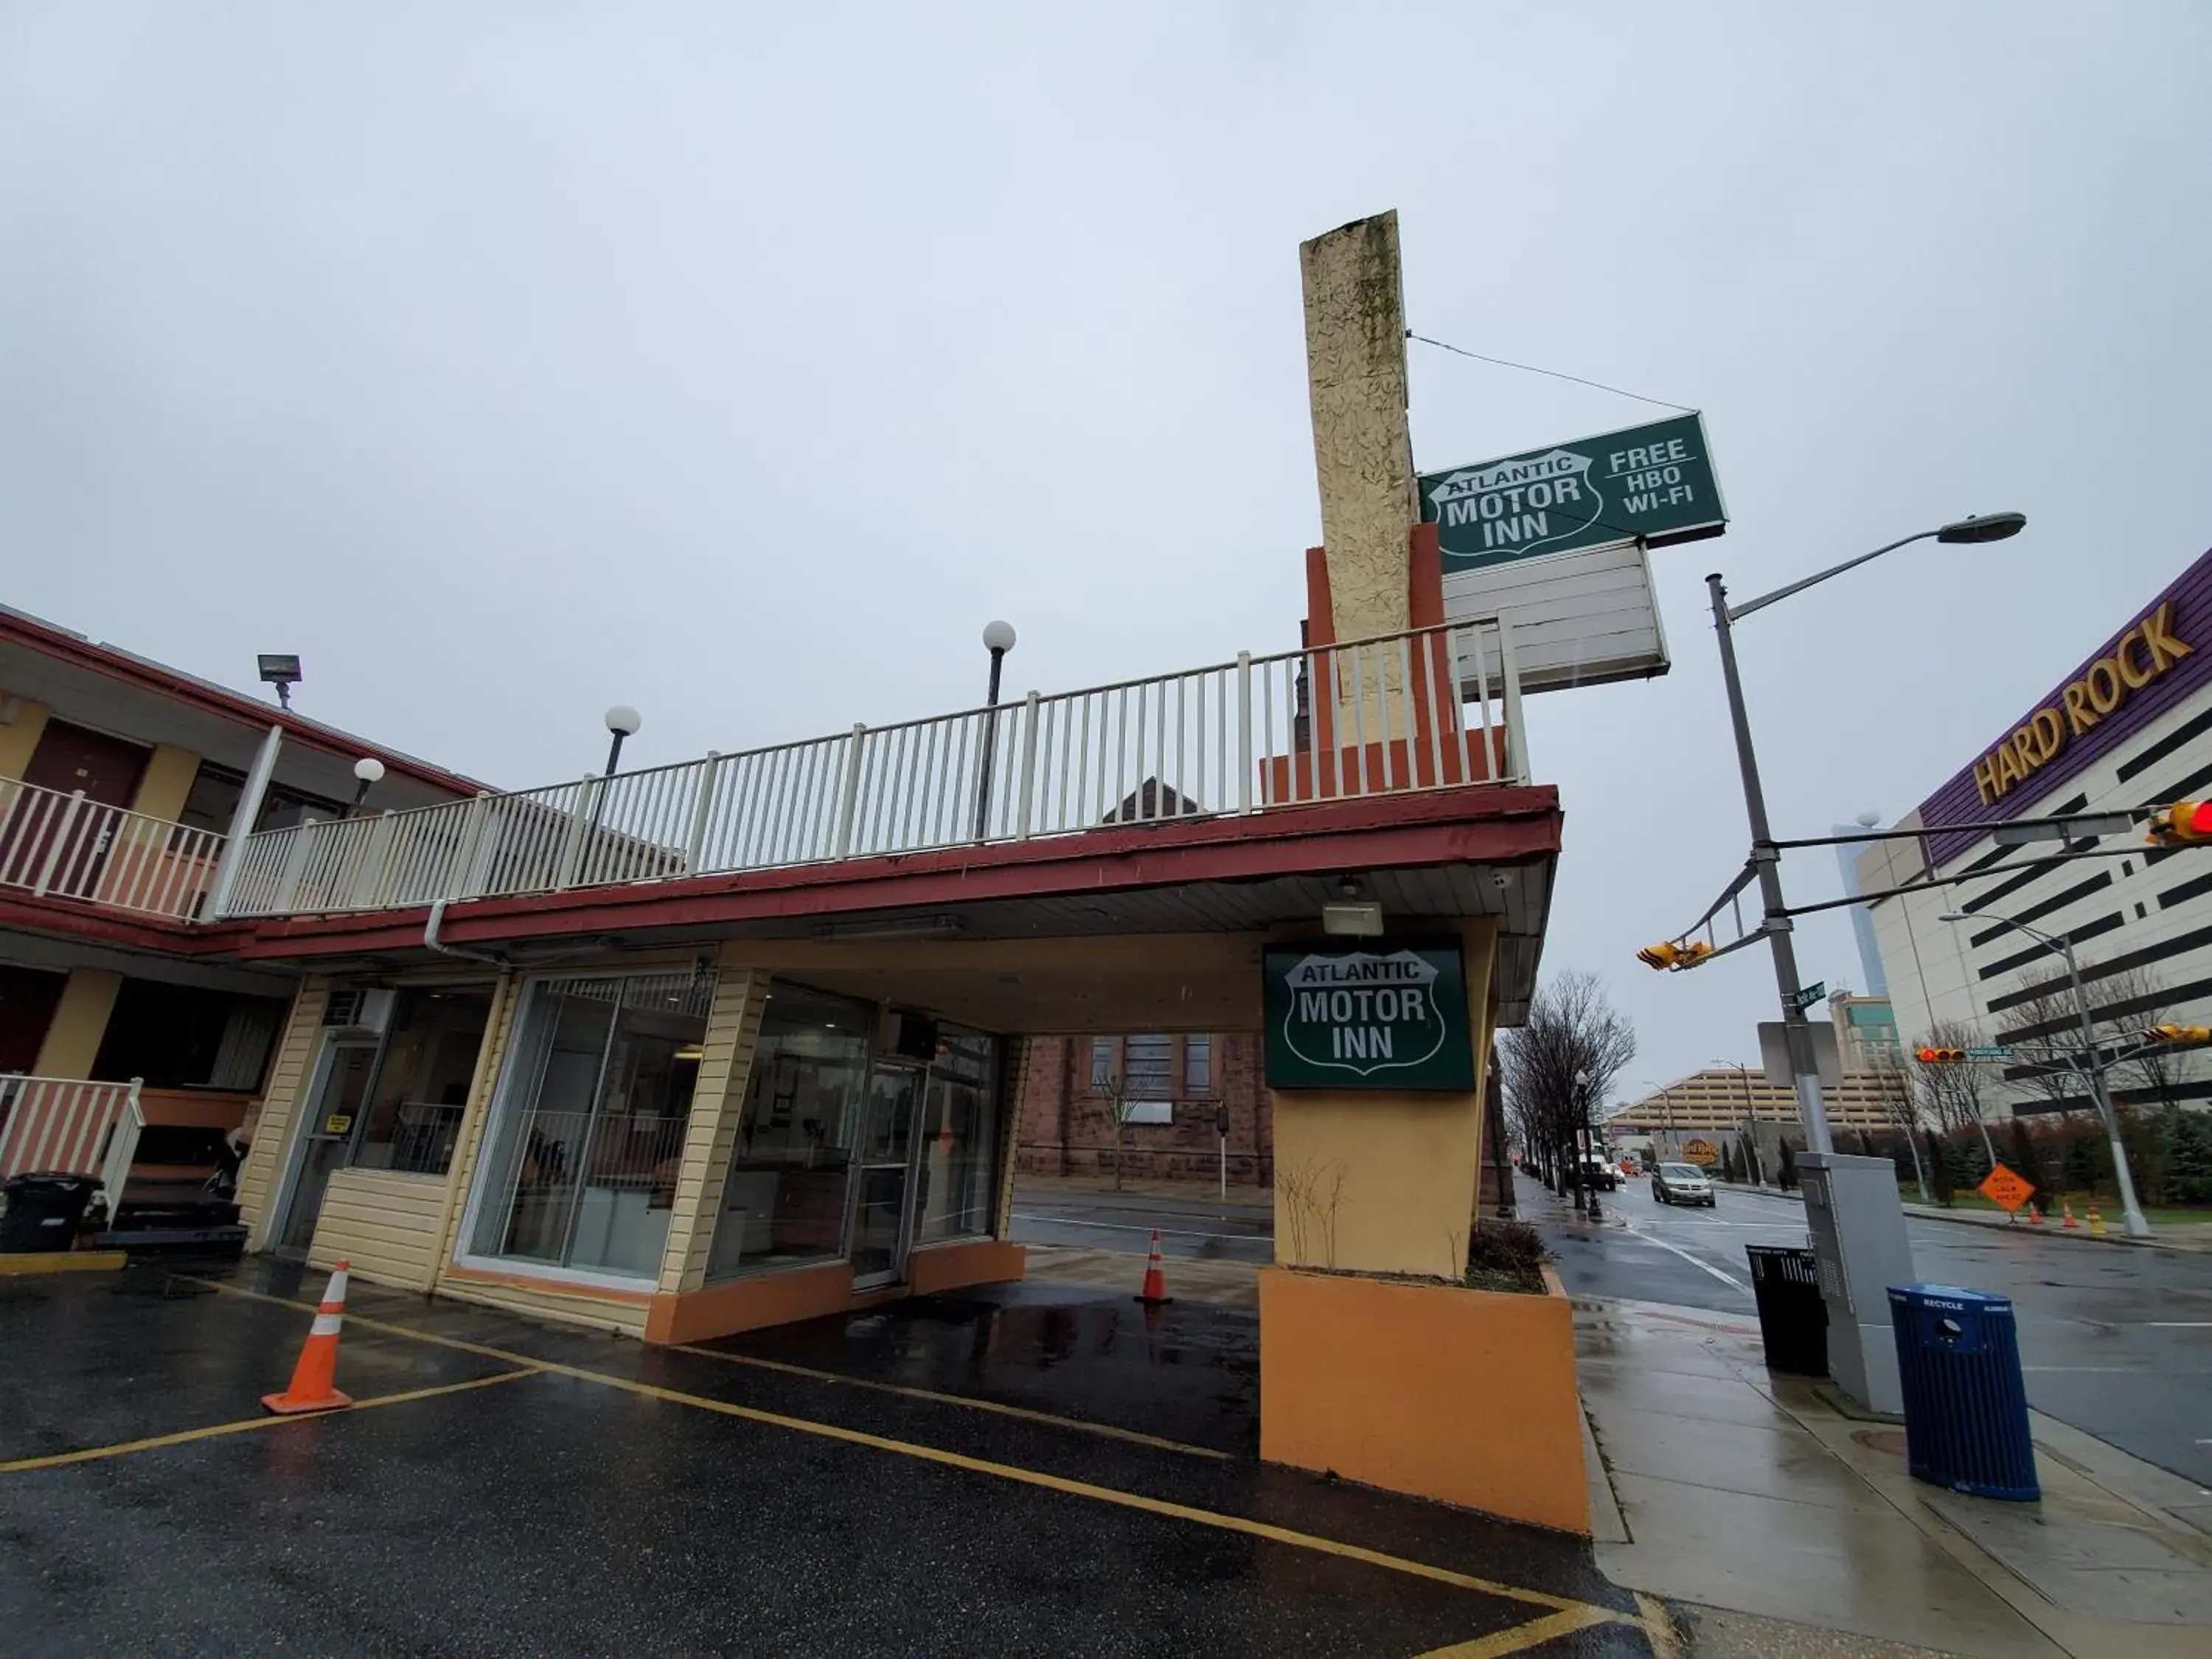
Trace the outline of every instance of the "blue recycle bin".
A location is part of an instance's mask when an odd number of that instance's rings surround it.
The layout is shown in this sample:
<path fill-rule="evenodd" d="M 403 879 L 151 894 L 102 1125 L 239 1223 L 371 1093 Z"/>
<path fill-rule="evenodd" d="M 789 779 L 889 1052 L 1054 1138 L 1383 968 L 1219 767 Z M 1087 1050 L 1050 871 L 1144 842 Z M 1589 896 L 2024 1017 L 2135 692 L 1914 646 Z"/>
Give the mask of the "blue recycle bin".
<path fill-rule="evenodd" d="M 1995 1498 L 2031 1502 L 2040 1498 L 2012 1304 L 2008 1298 L 1953 1286 L 1918 1284 L 1887 1288 L 1902 1387 L 1911 1474 L 1917 1479 L 1960 1492 Z"/>

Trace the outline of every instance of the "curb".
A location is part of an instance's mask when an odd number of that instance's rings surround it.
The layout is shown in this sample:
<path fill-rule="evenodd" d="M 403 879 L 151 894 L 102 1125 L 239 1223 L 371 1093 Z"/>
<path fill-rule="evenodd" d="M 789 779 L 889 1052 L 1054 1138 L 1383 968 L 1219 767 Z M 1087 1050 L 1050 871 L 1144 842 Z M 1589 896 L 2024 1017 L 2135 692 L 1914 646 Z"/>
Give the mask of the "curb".
<path fill-rule="evenodd" d="M 76 1272 L 103 1272 L 120 1269 L 127 1264 L 127 1254 L 122 1250 L 0 1253 L 0 1276 L 27 1276 Z"/>

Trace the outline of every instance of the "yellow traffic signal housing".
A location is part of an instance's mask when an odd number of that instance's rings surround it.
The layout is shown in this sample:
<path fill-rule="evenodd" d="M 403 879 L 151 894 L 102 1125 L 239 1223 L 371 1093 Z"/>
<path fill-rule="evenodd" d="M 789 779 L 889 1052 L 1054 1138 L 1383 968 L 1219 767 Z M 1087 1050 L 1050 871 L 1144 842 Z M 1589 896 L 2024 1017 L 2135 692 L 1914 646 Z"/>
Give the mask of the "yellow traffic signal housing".
<path fill-rule="evenodd" d="M 2148 1029 L 2143 1034 L 2144 1041 L 2149 1044 L 2193 1047 L 2212 1044 L 2212 1027 L 2177 1023 L 2166 1023 Z"/>
<path fill-rule="evenodd" d="M 2148 821 L 2148 841 L 2154 845 L 2171 845 L 2212 843 L 2212 800 L 2183 801 L 2154 810 Z"/>
<path fill-rule="evenodd" d="M 1681 970 L 1698 965 L 1712 954 L 1712 945 L 1701 942 L 1685 943 L 1662 942 L 1638 950 L 1638 959 L 1656 970 Z"/>
<path fill-rule="evenodd" d="M 1964 1048 L 1923 1046 L 1916 1050 L 1916 1059 L 1923 1064 L 1954 1064 L 1965 1062 L 1968 1057 Z"/>

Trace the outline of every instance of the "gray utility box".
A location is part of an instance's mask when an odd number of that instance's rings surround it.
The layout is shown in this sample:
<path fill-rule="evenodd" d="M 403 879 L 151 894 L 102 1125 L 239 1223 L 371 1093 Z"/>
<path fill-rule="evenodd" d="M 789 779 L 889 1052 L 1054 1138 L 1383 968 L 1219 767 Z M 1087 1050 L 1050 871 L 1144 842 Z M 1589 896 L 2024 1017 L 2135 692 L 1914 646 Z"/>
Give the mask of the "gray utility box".
<path fill-rule="evenodd" d="M 1829 1372 L 1849 1395 L 1873 1411 L 1901 1414 L 1904 1404 L 1887 1287 L 1914 1283 L 1915 1273 L 1891 1159 L 1808 1152 L 1796 1158 L 1823 1302 L 1827 1306 Z"/>

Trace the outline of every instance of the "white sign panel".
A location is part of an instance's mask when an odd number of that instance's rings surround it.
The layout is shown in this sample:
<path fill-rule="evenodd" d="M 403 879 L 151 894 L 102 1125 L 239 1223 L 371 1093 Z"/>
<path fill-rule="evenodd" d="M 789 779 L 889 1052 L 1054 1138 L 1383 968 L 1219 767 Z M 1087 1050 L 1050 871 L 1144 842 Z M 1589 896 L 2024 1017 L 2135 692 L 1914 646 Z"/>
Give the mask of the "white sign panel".
<path fill-rule="evenodd" d="M 1509 623 L 1524 694 L 1665 673 L 1670 664 L 1644 549 L 1633 542 L 1446 573 L 1442 580 L 1445 615 L 1448 622 L 1500 616 Z M 1478 695 L 1473 662 L 1463 665 L 1466 694 Z M 1496 665 L 1485 665 L 1494 678 Z"/>

